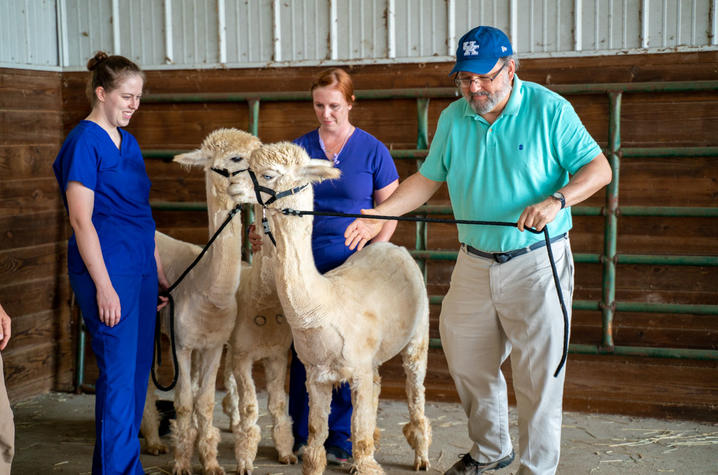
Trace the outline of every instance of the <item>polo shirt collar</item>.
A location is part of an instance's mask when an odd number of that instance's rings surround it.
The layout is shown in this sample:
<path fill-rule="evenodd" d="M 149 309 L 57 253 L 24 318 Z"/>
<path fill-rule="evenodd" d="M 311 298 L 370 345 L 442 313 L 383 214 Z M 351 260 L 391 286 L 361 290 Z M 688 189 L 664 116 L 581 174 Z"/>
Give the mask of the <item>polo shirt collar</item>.
<path fill-rule="evenodd" d="M 514 76 L 512 90 L 508 101 L 504 109 L 500 115 L 516 115 L 519 111 L 523 94 L 522 87 L 522 82 L 516 74 Z M 474 111 L 466 99 L 462 97 L 464 104 L 464 116 L 482 119 L 481 116 Z"/>
<path fill-rule="evenodd" d="M 509 99 L 501 115 L 516 115 L 519 111 L 523 94 L 522 87 L 522 82 L 516 74 L 514 76 L 512 91 L 510 95 Z"/>

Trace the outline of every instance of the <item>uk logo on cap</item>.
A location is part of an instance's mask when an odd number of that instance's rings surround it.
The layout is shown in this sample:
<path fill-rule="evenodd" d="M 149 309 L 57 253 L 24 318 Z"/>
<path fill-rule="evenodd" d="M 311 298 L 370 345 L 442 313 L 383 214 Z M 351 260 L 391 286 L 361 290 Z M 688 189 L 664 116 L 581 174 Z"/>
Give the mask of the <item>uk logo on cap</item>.
<path fill-rule="evenodd" d="M 453 74 L 460 71 L 464 71 L 482 75 L 487 73 L 493 69 L 499 59 L 513 54 L 513 48 L 507 36 L 500 30 L 496 28 L 488 26 L 480 26 L 471 30 L 463 36 L 458 43 L 456 52 L 457 60 L 455 65 L 450 74 Z"/>
<path fill-rule="evenodd" d="M 478 55 L 478 53 L 479 45 L 475 43 L 477 42 L 475 41 L 468 41 L 463 43 L 463 47 L 464 53 L 465 56 L 472 55 Z"/>

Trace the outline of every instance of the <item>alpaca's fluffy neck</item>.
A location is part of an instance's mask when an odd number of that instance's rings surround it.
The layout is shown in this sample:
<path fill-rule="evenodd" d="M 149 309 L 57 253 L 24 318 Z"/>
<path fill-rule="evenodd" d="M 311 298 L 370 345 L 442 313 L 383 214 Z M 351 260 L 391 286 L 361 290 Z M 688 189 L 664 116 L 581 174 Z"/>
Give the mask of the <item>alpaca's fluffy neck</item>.
<path fill-rule="evenodd" d="M 277 258 L 275 264 L 275 277 L 278 293 L 287 317 L 288 322 L 293 329 L 303 329 L 321 326 L 324 318 L 324 312 L 320 305 L 329 290 L 329 281 L 317 271 L 315 264 L 311 245 L 312 225 L 312 216 L 297 217 L 281 215 L 277 213 L 273 217 L 274 228 L 273 233 L 277 242 Z M 296 209 L 312 209 L 311 193 L 305 192 L 311 198 L 302 200 L 303 204 L 298 202 Z"/>
<path fill-rule="evenodd" d="M 242 228 L 241 213 L 237 213 L 230 222 L 222 231 L 209 249 L 203 260 L 207 260 L 206 264 L 207 268 L 206 279 L 201 283 L 203 292 L 210 301 L 221 307 L 234 302 L 236 292 L 239 284 L 241 268 Z M 211 180 L 207 179 L 207 199 L 209 226 L 209 238 L 213 235 L 229 215 L 229 196 L 220 197 L 212 194 Z"/>

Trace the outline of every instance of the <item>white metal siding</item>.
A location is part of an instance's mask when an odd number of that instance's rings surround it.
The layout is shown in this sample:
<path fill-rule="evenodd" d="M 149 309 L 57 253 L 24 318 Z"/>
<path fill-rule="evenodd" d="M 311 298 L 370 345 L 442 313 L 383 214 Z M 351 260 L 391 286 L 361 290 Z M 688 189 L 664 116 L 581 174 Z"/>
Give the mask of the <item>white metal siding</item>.
<path fill-rule="evenodd" d="M 88 58 L 97 50 L 126 55 L 148 69 L 163 68 L 287 66 L 346 63 L 447 61 L 452 59 L 458 38 L 479 23 L 495 26 L 507 32 L 521 57 L 565 56 L 718 49 L 718 0 L 0 0 L 0 67 L 22 67 L 83 69 Z"/>
<path fill-rule="evenodd" d="M 46 66 L 55 66 L 59 64 L 58 53 L 56 1 L 52 0 L 0 0 L 0 64 L 10 64 L 22 67 L 27 65 Z"/>

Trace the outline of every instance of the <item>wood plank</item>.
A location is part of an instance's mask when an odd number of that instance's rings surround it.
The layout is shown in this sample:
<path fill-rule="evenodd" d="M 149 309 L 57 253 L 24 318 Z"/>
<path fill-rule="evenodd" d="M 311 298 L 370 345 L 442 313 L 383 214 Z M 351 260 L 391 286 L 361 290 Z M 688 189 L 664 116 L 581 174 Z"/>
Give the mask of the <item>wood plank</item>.
<path fill-rule="evenodd" d="M 14 145 L 0 146 L 0 181 L 22 179 L 28 179 L 42 177 L 54 177 L 52 166 L 60 147 L 59 141 L 57 144 L 39 145 Z"/>
<path fill-rule="evenodd" d="M 16 216 L 0 216 L 0 250 L 4 250 L 22 247 L 65 241 L 71 236 L 71 230 L 64 210 L 54 210 Z"/>
<path fill-rule="evenodd" d="M 9 282 L 19 283 L 43 278 L 54 277 L 66 272 L 67 246 L 65 241 L 5 250 L 0 251 L 0 283 Z"/>
<path fill-rule="evenodd" d="M 54 176 L 52 177 L 19 179 L 13 180 L 0 180 L 0 217 L 9 216 L 16 216 L 20 214 L 31 214 L 44 212 L 52 210 L 59 211 L 64 210 L 59 187 Z"/>
<path fill-rule="evenodd" d="M 47 111 L 58 111 L 61 107 L 61 73 L 57 72 L 37 71 L 32 71 L 17 69 L 8 69 L 2 68 L 0 72 L 0 89 L 3 93 L 0 97 L 0 109 Z"/>
<path fill-rule="evenodd" d="M 64 306 L 69 306 L 71 292 L 68 278 L 65 273 L 47 278 L 18 283 L 14 282 L 3 282 L 0 286 L 0 301 L 8 313 L 12 316 L 31 314 L 49 310 L 58 309 Z"/>
<path fill-rule="evenodd" d="M 3 133 L 0 137 L 0 145 L 37 145 L 60 144 L 63 137 L 62 132 L 62 114 L 58 111 L 45 111 L 40 114 L 36 111 L 22 111 L 0 110 L 0 124 L 3 124 Z"/>

